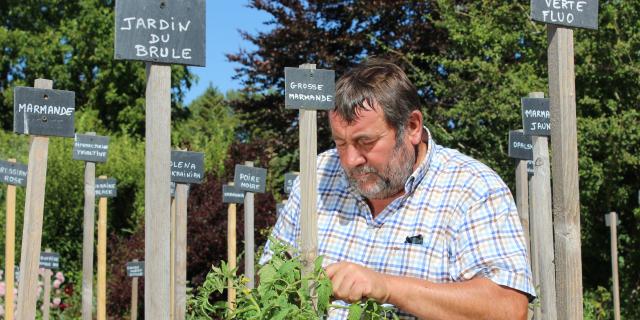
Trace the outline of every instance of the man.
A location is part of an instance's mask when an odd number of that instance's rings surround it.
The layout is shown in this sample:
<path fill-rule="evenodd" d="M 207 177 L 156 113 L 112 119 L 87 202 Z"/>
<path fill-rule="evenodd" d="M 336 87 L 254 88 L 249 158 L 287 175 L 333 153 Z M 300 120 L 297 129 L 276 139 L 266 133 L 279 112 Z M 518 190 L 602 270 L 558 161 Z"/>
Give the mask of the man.
<path fill-rule="evenodd" d="M 371 60 L 347 72 L 337 83 L 335 108 L 329 112 L 329 121 L 336 148 L 318 155 L 318 254 L 325 256 L 326 270 L 332 282 L 334 297 L 350 303 L 369 298 L 396 306 L 404 317 L 426 319 L 526 319 L 528 299 L 534 296 L 522 230 L 511 192 L 496 173 L 483 164 L 454 150 L 437 145 L 424 125 L 417 90 L 400 68 L 384 60 Z M 300 189 L 297 183 L 273 231 L 273 236 L 296 247 L 300 237 Z M 329 319 L 347 318 L 345 309 L 330 310 Z M 267 246 L 262 261 L 268 260 L 270 254 Z"/>

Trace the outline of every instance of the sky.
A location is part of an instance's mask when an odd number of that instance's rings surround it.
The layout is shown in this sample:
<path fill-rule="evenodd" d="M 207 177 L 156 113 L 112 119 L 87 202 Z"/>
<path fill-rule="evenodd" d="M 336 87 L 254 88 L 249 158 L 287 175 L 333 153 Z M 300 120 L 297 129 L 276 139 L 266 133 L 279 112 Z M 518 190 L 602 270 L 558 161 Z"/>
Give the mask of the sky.
<path fill-rule="evenodd" d="M 240 88 L 240 82 L 232 79 L 234 68 L 240 66 L 239 64 L 228 62 L 225 56 L 226 53 L 236 53 L 240 48 L 247 49 L 256 48 L 252 44 L 242 39 L 238 31 L 240 29 L 254 34 L 258 31 L 265 31 L 270 29 L 262 23 L 269 20 L 271 16 L 266 12 L 247 7 L 248 0 L 206 0 L 206 67 L 189 67 L 191 71 L 199 77 L 198 81 L 186 94 L 184 103 L 188 104 L 194 99 L 203 94 L 209 85 L 216 87 L 223 93 L 229 90 Z"/>

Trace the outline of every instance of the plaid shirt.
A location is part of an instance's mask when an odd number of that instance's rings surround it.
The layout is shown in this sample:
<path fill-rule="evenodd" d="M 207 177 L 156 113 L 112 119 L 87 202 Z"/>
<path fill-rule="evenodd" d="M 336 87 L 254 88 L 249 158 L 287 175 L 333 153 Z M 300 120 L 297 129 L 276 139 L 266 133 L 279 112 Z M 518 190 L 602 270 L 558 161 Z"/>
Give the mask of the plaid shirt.
<path fill-rule="evenodd" d="M 335 148 L 318 155 L 318 254 L 324 256 L 325 265 L 341 261 L 353 262 L 382 273 L 419 278 L 438 283 L 459 282 L 479 276 L 485 277 L 498 284 L 510 287 L 534 296 L 523 233 L 516 207 L 509 189 L 495 172 L 480 162 L 453 150 L 437 145 L 430 136 L 425 158 L 405 183 L 405 195 L 396 199 L 374 218 L 364 198 L 351 187 L 341 166 Z M 291 195 L 275 225 L 272 236 L 297 248 L 300 237 L 300 195 L 299 180 L 295 181 Z M 329 319 L 346 319 L 345 309 L 330 310 Z M 267 262 L 270 257 L 268 242 L 260 263 Z M 400 312 L 400 318 L 416 319 L 410 315 Z"/>

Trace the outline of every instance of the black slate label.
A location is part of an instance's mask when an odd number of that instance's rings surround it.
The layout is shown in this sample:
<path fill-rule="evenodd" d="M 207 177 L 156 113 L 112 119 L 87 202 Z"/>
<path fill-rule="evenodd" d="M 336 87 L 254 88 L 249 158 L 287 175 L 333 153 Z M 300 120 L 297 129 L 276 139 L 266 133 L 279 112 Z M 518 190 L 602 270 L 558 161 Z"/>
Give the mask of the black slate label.
<path fill-rule="evenodd" d="M 531 0 L 531 16 L 532 20 L 545 23 L 577 28 L 598 29 L 598 0 Z"/>
<path fill-rule="evenodd" d="M 49 136 L 74 137 L 75 94 L 71 91 L 47 89 L 43 89 L 28 87 L 14 87 L 14 132 L 29 135 Z"/>
<path fill-rule="evenodd" d="M 73 149 L 73 159 L 91 162 L 106 162 L 107 160 L 109 137 L 103 136 L 88 135 L 76 134 Z"/>
<path fill-rule="evenodd" d="M 46 252 L 42 252 L 40 255 L 39 266 L 40 268 L 49 269 L 59 269 L 60 265 L 60 256 L 58 253 Z"/>
<path fill-rule="evenodd" d="M 546 136 L 551 136 L 551 119 L 549 105 L 549 98 L 522 98 L 521 101 L 522 110 L 523 130 L 526 135 Z"/>
<path fill-rule="evenodd" d="M 0 182 L 13 185 L 20 186 L 26 186 L 27 182 L 27 175 L 28 169 L 27 165 L 1 160 L 0 161 Z"/>
<path fill-rule="evenodd" d="M 201 183 L 204 176 L 204 154 L 199 152 L 179 151 L 171 151 L 171 181 L 184 184 Z"/>
<path fill-rule="evenodd" d="M 131 261 L 133 262 L 128 262 L 126 265 L 127 276 L 130 277 L 143 277 L 144 275 L 144 262 L 142 261 Z"/>
<path fill-rule="evenodd" d="M 119 60 L 138 60 L 152 62 L 198 66 L 205 66 L 205 0 L 200 0 L 117 0 L 116 4 L 115 25 L 115 58 Z"/>
<path fill-rule="evenodd" d="M 266 180 L 267 170 L 262 168 L 252 167 L 240 165 L 235 166 L 234 180 L 234 184 L 236 188 L 240 190 L 245 191 L 256 193 L 264 193 L 266 188 Z"/>
<path fill-rule="evenodd" d="M 509 142 L 508 155 L 509 157 L 524 160 L 532 160 L 533 156 L 533 148 L 531 136 L 526 135 L 520 130 L 513 130 L 509 132 Z"/>
<path fill-rule="evenodd" d="M 239 190 L 233 186 L 227 185 L 223 185 L 223 203 L 243 203 L 244 201 L 244 191 L 240 190 Z"/>
<path fill-rule="evenodd" d="M 333 108 L 335 104 L 335 73 L 333 70 L 315 69 L 306 69 L 285 67 L 285 107 L 288 109 L 301 109 L 324 110 L 329 110 Z"/>
<path fill-rule="evenodd" d="M 117 180 L 114 178 L 108 178 L 106 179 L 96 179 L 95 184 L 95 197 L 105 197 L 109 198 L 117 196 Z"/>

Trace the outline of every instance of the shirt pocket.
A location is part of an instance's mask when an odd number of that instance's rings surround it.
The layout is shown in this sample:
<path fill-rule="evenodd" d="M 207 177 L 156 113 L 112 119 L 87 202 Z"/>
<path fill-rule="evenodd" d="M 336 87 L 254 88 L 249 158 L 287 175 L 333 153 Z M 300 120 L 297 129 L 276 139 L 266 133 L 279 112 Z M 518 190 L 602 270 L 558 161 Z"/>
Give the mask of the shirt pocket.
<path fill-rule="evenodd" d="M 438 282 L 443 282 L 447 277 L 448 263 L 441 251 L 425 243 L 421 244 L 401 243 L 390 243 L 385 246 L 386 259 L 381 264 L 380 272 L 394 275 L 412 277 Z"/>

